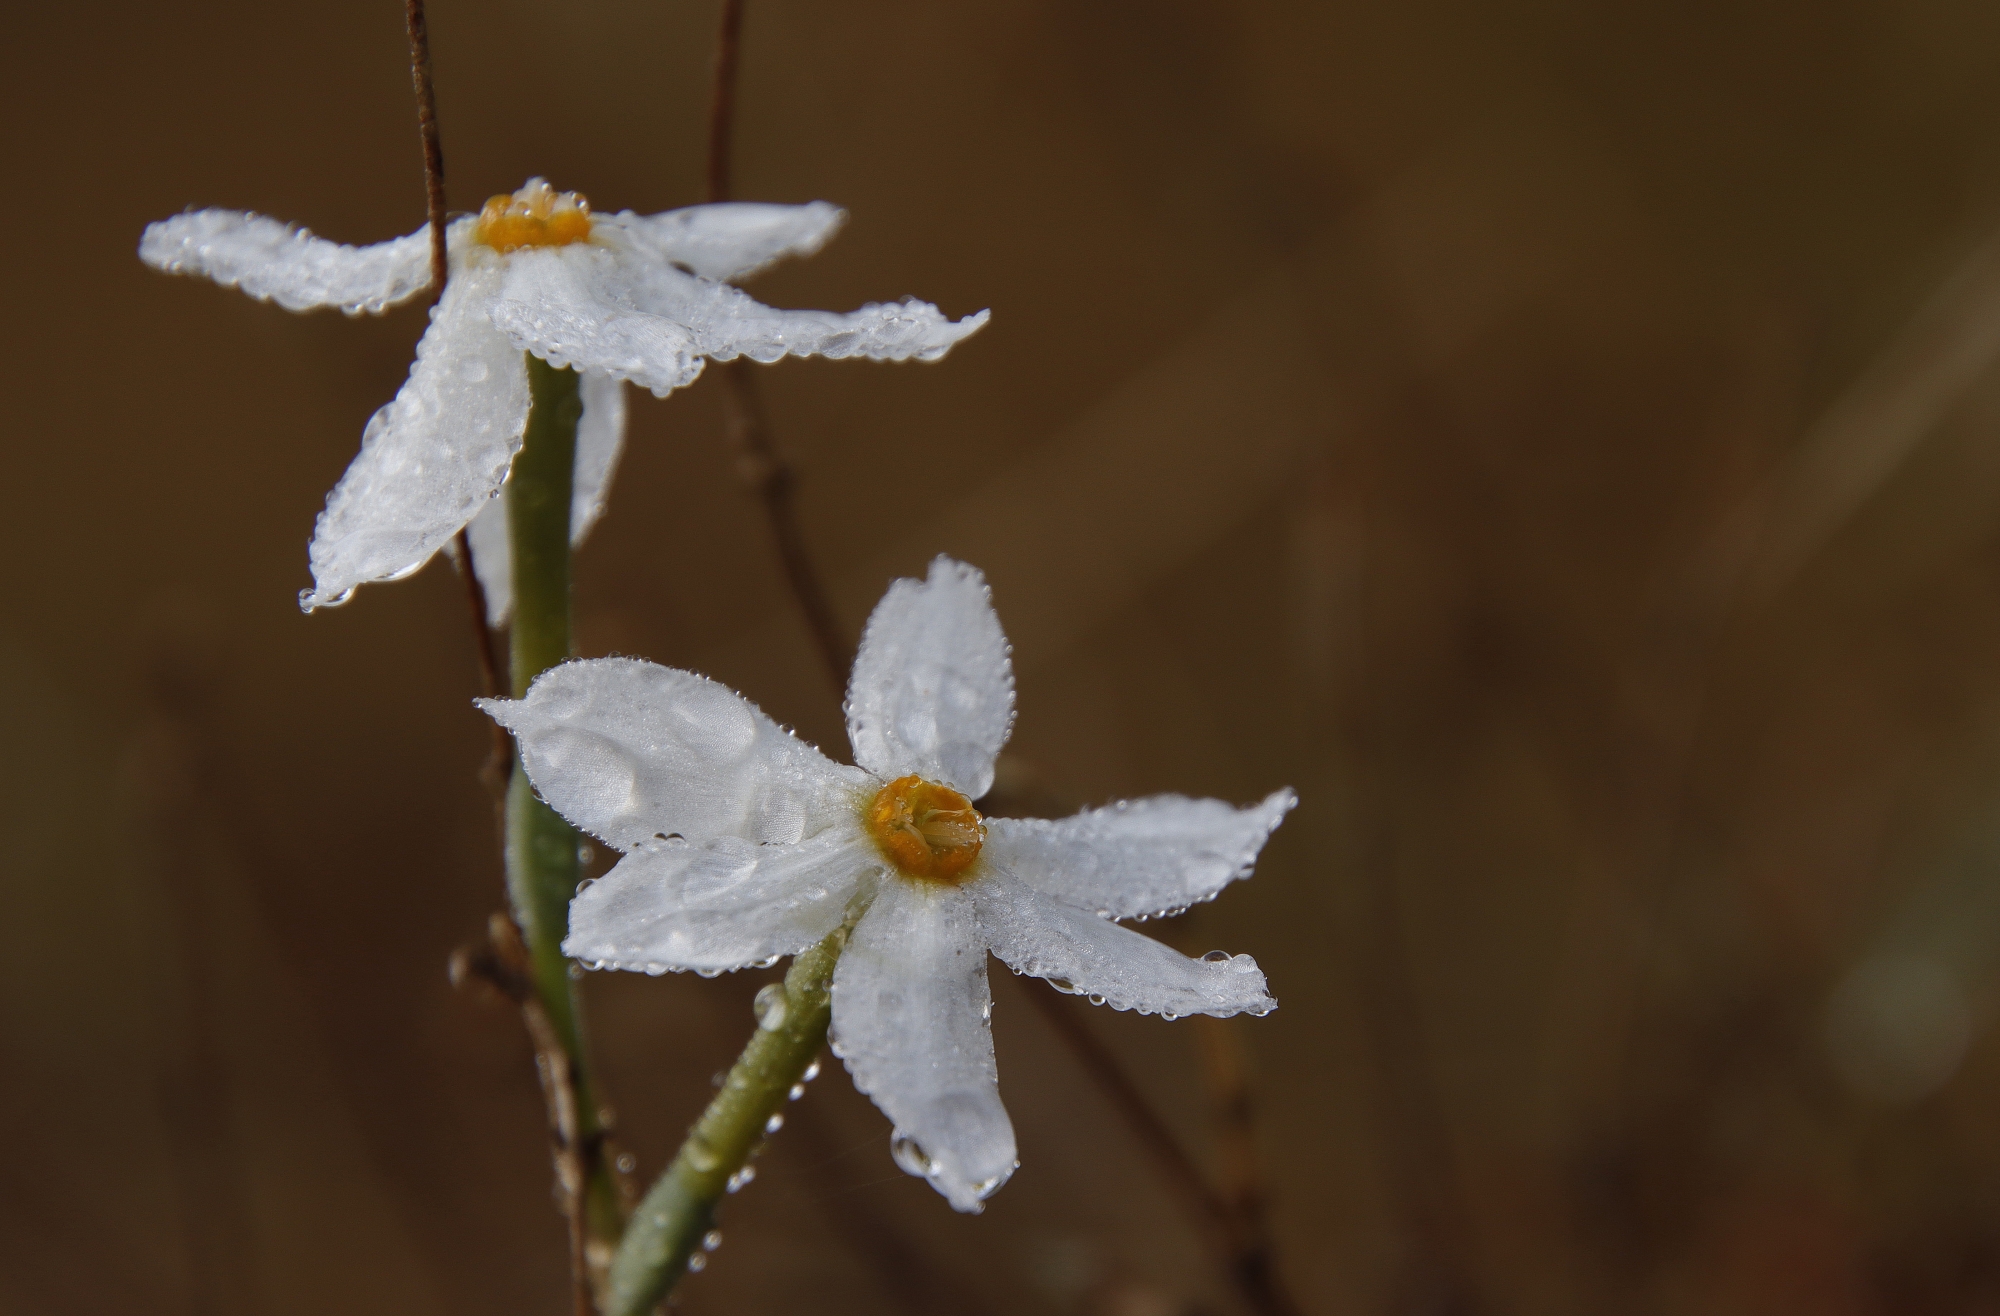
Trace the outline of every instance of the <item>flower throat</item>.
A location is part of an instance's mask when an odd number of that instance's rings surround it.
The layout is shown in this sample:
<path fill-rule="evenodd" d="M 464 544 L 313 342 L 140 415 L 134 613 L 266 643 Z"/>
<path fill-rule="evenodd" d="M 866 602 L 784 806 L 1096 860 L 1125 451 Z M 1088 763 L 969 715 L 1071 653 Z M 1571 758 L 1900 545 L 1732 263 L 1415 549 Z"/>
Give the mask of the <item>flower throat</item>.
<path fill-rule="evenodd" d="M 502 254 L 521 248 L 563 246 L 587 240 L 593 231 L 588 201 L 577 192 L 558 193 L 543 179 L 533 178 L 514 194 L 493 196 L 483 208 L 475 224 L 474 239 Z"/>
<path fill-rule="evenodd" d="M 981 816 L 964 795 L 946 786 L 913 775 L 899 778 L 885 785 L 870 804 L 865 815 L 866 827 L 880 849 L 905 876 L 950 884 L 961 880 L 983 846 L 984 828 Z"/>

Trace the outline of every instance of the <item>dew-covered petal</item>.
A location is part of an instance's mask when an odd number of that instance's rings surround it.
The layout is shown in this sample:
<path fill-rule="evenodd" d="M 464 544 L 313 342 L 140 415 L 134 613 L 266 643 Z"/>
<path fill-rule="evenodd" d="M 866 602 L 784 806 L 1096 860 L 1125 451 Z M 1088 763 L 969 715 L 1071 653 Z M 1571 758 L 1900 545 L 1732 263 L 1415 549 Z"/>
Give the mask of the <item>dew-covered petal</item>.
<path fill-rule="evenodd" d="M 942 555 L 932 562 L 926 581 L 903 578 L 892 583 L 868 621 L 851 674 L 846 704 L 849 736 L 857 763 L 884 778 L 913 774 L 944 783 L 975 799 L 991 788 L 994 762 L 1010 731 L 1013 718 L 1013 680 L 1008 646 L 980 571 Z"/>
<path fill-rule="evenodd" d="M 531 780 L 539 794 L 572 823 L 622 850 L 632 851 L 656 836 L 679 835 L 698 845 L 725 835 L 762 843 L 795 843 L 837 822 L 852 822 L 873 779 L 858 769 L 837 765 L 780 727 L 750 702 L 709 678 L 635 659 L 607 658 L 567 662 L 540 675 L 523 700 L 478 700 L 479 706 L 514 733 Z"/>
<path fill-rule="evenodd" d="M 628 212 L 598 219 L 597 223 L 623 226 L 635 242 L 667 263 L 678 263 L 697 275 L 714 280 L 733 281 L 748 277 L 783 258 L 814 255 L 845 221 L 845 212 L 828 202 L 816 201 L 801 205 L 731 202 L 693 206 L 644 217 Z"/>
<path fill-rule="evenodd" d="M 1255 961 L 1247 955 L 1192 959 L 1153 939 L 1038 892 L 996 865 L 967 888 L 974 894 L 981 934 L 996 956 L 1021 973 L 1047 979 L 1064 989 L 1118 1009 L 1179 1017 L 1199 1013 L 1222 1017 L 1244 1012 L 1263 1014 L 1277 1006 Z"/>
<path fill-rule="evenodd" d="M 632 382 L 661 396 L 696 379 L 703 365 L 693 331 L 677 319 L 663 316 L 631 303 L 622 264 L 609 247 L 586 242 L 564 246 L 517 250 L 506 257 L 504 283 L 490 310 L 492 323 L 519 348 L 554 365 L 601 373 Z"/>
<path fill-rule="evenodd" d="M 563 952 L 592 966 L 659 973 L 668 970 L 727 971 L 799 952 L 834 931 L 865 873 L 881 867 L 881 859 L 858 826 L 833 826 L 797 844 L 759 844 L 736 837 L 721 837 L 699 845 L 680 839 L 651 839 L 623 857 L 608 874 L 583 888 L 570 905 L 570 931 Z"/>
<path fill-rule="evenodd" d="M 612 299 L 687 327 L 697 353 L 720 361 L 742 356 L 767 364 L 787 356 L 862 357 L 887 360 L 934 360 L 944 355 L 954 343 L 984 326 L 989 314 L 984 311 L 953 323 L 931 304 L 917 300 L 869 305 L 849 314 L 812 310 L 782 310 L 766 306 L 736 287 L 681 270 L 621 232 L 606 235 L 601 249 L 615 254 L 617 279 L 608 285 Z"/>
<path fill-rule="evenodd" d="M 972 1211 L 1005 1181 L 1016 1165 L 1016 1142 L 999 1094 L 989 1019 L 991 1006 L 984 949 L 968 889 L 897 878 L 886 879 L 842 955 L 834 976 L 831 1041 L 861 1091 L 870 1096 L 894 1125 L 896 1160 L 905 1169 L 922 1175 L 960 1211 Z"/>
<path fill-rule="evenodd" d="M 1060 820 L 987 818 L 986 855 L 1040 891 L 1074 906 L 1115 919 L 1171 913 L 1212 898 L 1231 881 L 1249 876 L 1263 844 L 1296 802 L 1296 795 L 1284 788 L 1255 805 L 1239 808 L 1219 800 L 1163 795 L 1087 810 Z"/>
<path fill-rule="evenodd" d="M 529 404 L 527 377 L 520 353 L 489 324 L 484 311 L 501 276 L 496 264 L 472 264 L 455 271 L 418 346 L 410 376 L 394 400 L 377 411 L 365 428 L 361 451 L 336 486 L 318 520 L 309 555 L 316 588 L 301 596 L 306 609 L 342 602 L 357 584 L 402 576 L 422 566 L 485 506 L 502 484 L 521 441 Z"/>
<path fill-rule="evenodd" d="M 360 247 L 338 244 L 272 218 L 248 212 L 206 209 L 187 212 L 147 226 L 138 253 L 146 263 L 169 273 L 199 274 L 294 311 L 336 306 L 349 314 L 381 312 L 430 286 L 429 226 L 391 241 Z"/>
<path fill-rule="evenodd" d="M 584 372 L 579 385 L 583 408 L 577 427 L 570 535 L 572 546 L 580 545 L 602 512 L 609 484 L 622 451 L 627 414 L 622 382 L 600 373 Z M 511 552 L 505 491 L 488 502 L 467 527 L 474 568 L 483 589 L 490 624 L 496 627 L 506 624 L 512 605 Z"/>

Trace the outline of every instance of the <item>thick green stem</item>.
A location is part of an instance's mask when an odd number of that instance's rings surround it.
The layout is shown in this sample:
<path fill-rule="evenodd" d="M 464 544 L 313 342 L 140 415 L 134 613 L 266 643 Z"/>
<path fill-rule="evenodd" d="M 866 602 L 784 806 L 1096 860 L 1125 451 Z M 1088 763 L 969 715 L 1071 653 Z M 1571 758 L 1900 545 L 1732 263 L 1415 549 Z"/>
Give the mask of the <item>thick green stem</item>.
<path fill-rule="evenodd" d="M 782 998 L 759 993 L 759 1027 L 672 1162 L 639 1204 L 613 1261 L 604 1309 L 606 1316 L 645 1316 L 672 1289 L 712 1226 L 716 1205 L 767 1134 L 767 1124 L 783 1107 L 825 1041 L 830 1017 L 832 975 L 859 910 L 855 909 L 842 927 L 794 959 L 783 981 Z"/>
<path fill-rule="evenodd" d="M 622 1230 L 622 1214 L 615 1183 L 603 1162 L 601 1109 L 589 1072 L 574 985 L 561 947 L 579 872 L 579 838 L 566 822 L 536 796 L 517 759 L 507 797 L 506 866 L 511 903 L 528 950 L 535 992 L 553 1033 L 566 1054 L 569 1083 L 574 1096 L 575 1148 L 586 1182 L 586 1228 L 590 1239 L 607 1249 Z M 528 355 L 531 406 L 522 448 L 514 460 L 506 490 L 514 597 L 511 642 L 511 684 L 515 698 L 523 697 L 536 676 L 571 656 L 570 522 L 577 423 L 582 411 L 578 376 Z"/>

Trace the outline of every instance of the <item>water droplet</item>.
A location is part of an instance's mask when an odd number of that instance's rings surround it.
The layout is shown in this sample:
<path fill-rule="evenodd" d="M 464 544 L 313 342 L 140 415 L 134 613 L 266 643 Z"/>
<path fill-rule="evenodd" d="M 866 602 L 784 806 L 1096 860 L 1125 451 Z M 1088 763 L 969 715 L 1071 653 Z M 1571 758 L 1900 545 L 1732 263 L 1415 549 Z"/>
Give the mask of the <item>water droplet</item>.
<path fill-rule="evenodd" d="M 577 883 L 574 892 L 575 895 L 580 895 L 597 880 L 594 878 L 584 878 Z"/>
<path fill-rule="evenodd" d="M 716 968 L 698 968 L 696 971 L 697 975 L 705 979 L 712 979 L 720 976 L 723 970 Z"/>
<path fill-rule="evenodd" d="M 690 1256 L 686 1264 L 686 1269 L 690 1272 L 697 1273 L 705 1269 L 708 1259 L 705 1254 L 698 1252 Z"/>
<path fill-rule="evenodd" d="M 754 1180 L 756 1176 L 756 1169 L 752 1166 L 746 1165 L 733 1173 L 726 1182 L 725 1188 L 728 1193 L 734 1194 Z"/>
<path fill-rule="evenodd" d="M 1104 995 L 1096 993 L 1091 993 L 1087 998 L 1090 1004 L 1097 1006 L 1101 1006 L 1107 1004 L 1107 999 Z"/>
<path fill-rule="evenodd" d="M 982 1006 L 982 1019 L 990 1022 L 993 1012 L 993 1003 L 989 1000 Z"/>
<path fill-rule="evenodd" d="M 1055 989 L 1066 994 L 1076 994 L 1078 990 L 1073 982 L 1059 977 L 1050 977 L 1045 980 Z"/>
<path fill-rule="evenodd" d="M 1002 1187 L 1009 1179 L 1020 1162 L 1016 1161 L 1013 1166 L 999 1174 L 973 1184 L 972 1189 L 975 1197 L 982 1201 L 990 1197 Z"/>
<path fill-rule="evenodd" d="M 645 965 L 645 972 L 650 976 L 661 976 L 668 972 L 668 965 L 661 962 L 651 962 Z"/>
<path fill-rule="evenodd" d="M 707 1252 L 713 1252 L 720 1248 L 723 1241 L 723 1236 L 720 1230 L 710 1230 L 702 1239 L 702 1249 Z"/>
<path fill-rule="evenodd" d="M 775 966 L 779 961 L 781 956 L 775 954 L 753 962 L 752 967 L 760 969 L 766 969 Z"/>
<path fill-rule="evenodd" d="M 774 1031 L 784 1026 L 788 1013 L 788 999 L 782 983 L 772 982 L 760 988 L 753 999 L 753 1009 L 761 1029 Z"/>
<path fill-rule="evenodd" d="M 572 961 L 567 966 L 568 977 L 573 980 L 580 980 L 584 975 L 584 967 L 580 962 Z"/>
<path fill-rule="evenodd" d="M 720 1165 L 720 1157 L 706 1142 L 697 1138 L 690 1138 L 685 1147 L 684 1152 L 691 1168 L 700 1173 L 708 1173 Z"/>
<path fill-rule="evenodd" d="M 807 1067 L 802 1076 L 802 1082 L 811 1082 L 819 1075 L 821 1067 L 819 1061 L 816 1057 Z"/>
<path fill-rule="evenodd" d="M 1160 1017 L 1166 1021 L 1177 1021 L 1181 1016 L 1176 1013 L 1168 1011 L 1162 1011 Z"/>
<path fill-rule="evenodd" d="M 784 1122 L 784 1116 L 780 1113 L 774 1113 L 765 1121 L 764 1131 L 767 1136 L 774 1135 L 782 1129 Z"/>
<path fill-rule="evenodd" d="M 891 1152 L 895 1163 L 907 1173 L 914 1176 L 927 1178 L 935 1171 L 934 1161 L 915 1139 L 898 1131 L 892 1135 Z"/>
<path fill-rule="evenodd" d="M 580 842 L 577 848 L 577 860 L 580 865 L 589 865 L 595 859 L 595 848 L 588 842 Z M 579 891 L 593 879 L 586 879 L 578 887 Z"/>
<path fill-rule="evenodd" d="M 615 1163 L 617 1169 L 620 1173 L 629 1175 L 636 1171 L 638 1163 L 635 1154 L 626 1151 L 618 1156 Z"/>
<path fill-rule="evenodd" d="M 1201 957 L 1204 963 L 1225 963 L 1234 957 L 1228 952 L 1220 949 L 1210 951 Z"/>
<path fill-rule="evenodd" d="M 799 1082 L 792 1085 L 788 1093 L 788 1099 L 792 1101 L 800 1100 L 806 1093 L 806 1088 L 804 1082 Z"/>

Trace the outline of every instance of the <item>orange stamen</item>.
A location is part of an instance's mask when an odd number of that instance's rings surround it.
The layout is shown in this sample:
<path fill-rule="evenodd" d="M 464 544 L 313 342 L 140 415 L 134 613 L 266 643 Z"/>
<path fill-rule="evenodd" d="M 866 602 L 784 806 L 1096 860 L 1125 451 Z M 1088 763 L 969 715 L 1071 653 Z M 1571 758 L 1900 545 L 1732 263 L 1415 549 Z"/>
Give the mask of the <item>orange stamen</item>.
<path fill-rule="evenodd" d="M 957 882 L 979 855 L 985 836 L 982 818 L 965 796 L 949 787 L 913 775 L 899 778 L 884 786 L 867 809 L 867 829 L 885 856 L 906 876 L 945 883 Z"/>
<path fill-rule="evenodd" d="M 544 180 L 532 179 L 515 194 L 494 196 L 486 203 L 475 225 L 474 239 L 501 253 L 525 247 L 548 247 L 568 245 L 589 239 L 593 227 L 588 202 L 578 193 L 557 193 Z"/>

